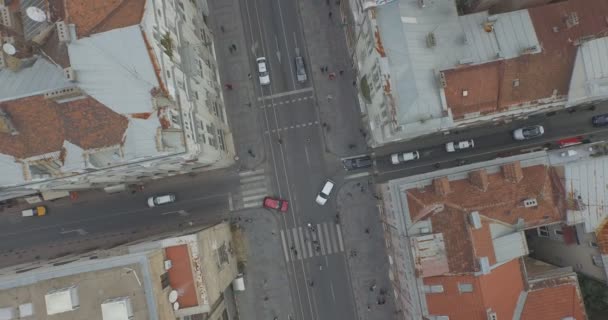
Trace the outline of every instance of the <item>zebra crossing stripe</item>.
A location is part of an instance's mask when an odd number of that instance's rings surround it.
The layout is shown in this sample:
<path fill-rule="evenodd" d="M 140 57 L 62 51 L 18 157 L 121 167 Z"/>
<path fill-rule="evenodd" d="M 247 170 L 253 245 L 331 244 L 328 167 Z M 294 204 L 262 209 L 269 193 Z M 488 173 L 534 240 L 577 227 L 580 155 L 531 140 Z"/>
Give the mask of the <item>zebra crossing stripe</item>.
<path fill-rule="evenodd" d="M 323 245 L 324 241 L 323 240 L 323 234 L 321 228 L 321 227 L 318 223 L 317 225 L 317 229 L 316 229 L 318 233 L 319 239 L 319 245 L 321 248 L 321 255 L 325 255 L 326 253 L 325 248 Z"/>
<path fill-rule="evenodd" d="M 296 250 L 297 254 L 293 253 L 295 254 L 295 258 L 293 259 L 299 259 L 301 255 L 299 243 L 299 239 L 297 235 L 297 229 L 293 228 L 292 231 L 293 238 L 295 250 Z"/>
<path fill-rule="evenodd" d="M 328 229 L 327 224 L 323 224 L 324 233 L 326 240 L 327 254 L 329 254 L 333 253 L 331 245 L 331 242 Z"/>
<path fill-rule="evenodd" d="M 339 224 L 336 225 L 337 230 L 339 246 L 340 251 L 343 252 L 344 250 L 343 240 L 341 230 L 341 228 Z"/>
<path fill-rule="evenodd" d="M 317 250 L 313 251 L 312 244 L 312 240 L 311 242 L 312 237 L 311 234 L 312 232 L 307 228 L 305 231 L 305 236 L 307 240 L 307 245 L 309 253 L 310 256 L 312 257 L 316 251 Z"/>
<path fill-rule="evenodd" d="M 303 259 L 307 258 L 306 251 L 305 243 L 301 227 L 298 227 L 298 234 L 295 235 L 298 236 L 299 234 L 299 238 L 301 246 L 300 247 L 302 252 L 301 257 Z"/>
<path fill-rule="evenodd" d="M 240 181 L 243 185 L 244 184 L 256 181 L 263 180 L 267 177 L 263 175 L 258 175 L 256 176 L 252 176 L 241 178 Z"/>
<path fill-rule="evenodd" d="M 259 170 L 249 171 L 239 172 L 239 176 L 244 177 L 260 174 L 262 174 L 264 171 L 264 169 L 257 169 Z"/>
<path fill-rule="evenodd" d="M 290 261 L 289 257 L 288 248 L 285 238 L 285 234 L 283 230 L 280 230 L 280 233 L 283 246 L 283 249 L 286 261 L 288 262 Z"/>

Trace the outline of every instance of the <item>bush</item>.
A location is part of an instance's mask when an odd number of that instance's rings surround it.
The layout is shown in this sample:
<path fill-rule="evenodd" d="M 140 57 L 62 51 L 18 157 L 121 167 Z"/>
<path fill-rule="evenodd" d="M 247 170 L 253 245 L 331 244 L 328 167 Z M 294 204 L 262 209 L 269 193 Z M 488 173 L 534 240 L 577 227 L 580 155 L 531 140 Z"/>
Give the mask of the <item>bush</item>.
<path fill-rule="evenodd" d="M 366 102 L 371 103 L 371 91 L 366 76 L 364 76 L 361 78 L 360 85 L 361 95 L 365 98 Z"/>

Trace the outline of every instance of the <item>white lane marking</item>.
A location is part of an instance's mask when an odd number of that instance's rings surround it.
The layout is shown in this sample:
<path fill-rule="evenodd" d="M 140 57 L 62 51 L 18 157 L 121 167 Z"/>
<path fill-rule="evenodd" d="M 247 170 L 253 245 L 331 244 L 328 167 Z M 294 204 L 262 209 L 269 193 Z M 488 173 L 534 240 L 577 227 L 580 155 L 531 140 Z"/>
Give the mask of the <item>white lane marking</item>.
<path fill-rule="evenodd" d="M 298 231 L 300 243 L 301 243 L 302 259 L 303 259 L 307 258 L 307 254 L 305 241 L 303 235 L 302 228 L 300 227 L 298 227 Z"/>
<path fill-rule="evenodd" d="M 297 94 L 305 92 L 313 91 L 313 88 L 311 87 L 307 88 L 306 88 L 295 90 L 279 93 L 271 95 L 261 96 L 263 97 L 258 97 L 258 100 L 261 101 L 263 100 L 277 98 L 290 95 Z"/>
<path fill-rule="evenodd" d="M 78 229 L 68 230 L 64 230 L 60 231 L 60 234 L 76 233 L 80 235 L 85 235 L 89 233 L 84 230 L 85 229 L 80 228 Z"/>
<path fill-rule="evenodd" d="M 345 177 L 346 180 L 354 179 L 362 177 L 368 176 L 371 174 L 368 172 L 364 172 L 360 173 L 351 175 Z"/>
<path fill-rule="evenodd" d="M 243 196 L 247 196 L 255 194 L 263 193 L 265 194 L 267 190 L 265 187 L 260 187 L 258 188 L 248 189 L 241 192 L 242 197 Z"/>
<path fill-rule="evenodd" d="M 262 199 L 267 195 L 263 194 L 261 195 L 257 195 L 245 197 L 243 197 L 243 202 L 250 202 L 260 200 Z"/>
<path fill-rule="evenodd" d="M 311 165 L 308 149 L 305 144 L 304 149 L 307 163 L 309 168 L 311 167 Z"/>
<path fill-rule="evenodd" d="M 338 252 L 338 246 L 336 238 L 334 225 L 328 225 L 330 236 L 333 252 Z"/>
<path fill-rule="evenodd" d="M 331 242 L 328 229 L 326 224 L 323 224 L 324 233 L 327 245 L 327 254 L 331 254 L 333 252 L 331 246 Z"/>
<path fill-rule="evenodd" d="M 330 288 L 333 300 L 334 300 L 335 303 L 336 301 L 335 295 L 334 291 L 333 284 L 334 283 L 330 282 Z"/>
<path fill-rule="evenodd" d="M 285 239 L 285 235 L 283 230 L 280 230 L 280 233 L 283 246 L 284 255 L 287 262 L 291 261 L 289 260 L 288 247 Z"/>
<path fill-rule="evenodd" d="M 253 176 L 240 179 L 241 184 L 244 184 L 261 180 L 263 180 L 267 177 L 263 175 L 258 175 L 260 176 Z"/>
<path fill-rule="evenodd" d="M 233 200 L 232 193 L 229 193 L 228 199 L 229 205 L 229 211 L 233 211 L 234 209 Z"/>
<path fill-rule="evenodd" d="M 255 175 L 264 173 L 264 169 L 259 169 L 257 170 L 251 171 L 247 171 L 239 172 L 239 176 L 243 177 Z"/>
<path fill-rule="evenodd" d="M 319 245 L 321 248 L 321 255 L 325 255 L 326 253 L 325 248 L 323 245 L 323 233 L 321 229 L 320 230 L 321 226 L 318 224 L 317 223 L 317 228 L 319 239 Z"/>
<path fill-rule="evenodd" d="M 341 228 L 339 224 L 336 224 L 337 231 L 338 235 L 339 246 L 340 252 L 343 252 L 344 250 L 343 240 L 341 230 Z"/>

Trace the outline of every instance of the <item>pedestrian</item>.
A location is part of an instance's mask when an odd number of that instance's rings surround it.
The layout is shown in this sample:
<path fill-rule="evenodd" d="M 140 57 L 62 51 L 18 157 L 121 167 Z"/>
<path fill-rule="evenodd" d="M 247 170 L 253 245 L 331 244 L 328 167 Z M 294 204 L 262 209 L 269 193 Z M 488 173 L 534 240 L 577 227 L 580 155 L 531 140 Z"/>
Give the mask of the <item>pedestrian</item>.
<path fill-rule="evenodd" d="M 341 75 L 343 75 L 344 71 L 345 70 L 340 70 L 339 73 Z"/>
<path fill-rule="evenodd" d="M 328 94 L 327 97 L 328 102 L 332 100 L 333 98 L 334 97 L 330 94 Z"/>
<path fill-rule="evenodd" d="M 232 49 L 235 51 L 237 51 L 237 46 L 234 44 L 232 44 Z"/>
<path fill-rule="evenodd" d="M 220 29 L 222 33 L 225 32 L 224 26 L 222 25 L 221 24 Z"/>
<path fill-rule="evenodd" d="M 356 80 L 353 80 L 352 85 L 355 86 L 356 86 Z"/>
<path fill-rule="evenodd" d="M 229 47 L 229 52 L 232 53 L 233 53 L 233 49 L 230 45 Z"/>
<path fill-rule="evenodd" d="M 283 142 L 284 141 L 280 138 L 277 140 L 279 144 L 282 144 Z"/>
<path fill-rule="evenodd" d="M 226 83 L 225 86 L 226 89 L 230 90 L 234 89 L 233 88 L 232 84 L 228 83 Z"/>
<path fill-rule="evenodd" d="M 324 66 L 321 66 L 320 69 L 323 74 L 325 71 L 325 70 Z"/>
<path fill-rule="evenodd" d="M 331 19 L 333 14 L 330 10 L 329 12 L 328 16 L 329 14 L 329 19 Z"/>
<path fill-rule="evenodd" d="M 325 72 L 328 72 L 328 66 L 325 66 Z"/>
<path fill-rule="evenodd" d="M 248 78 L 251 79 L 252 79 L 252 77 L 251 73 L 248 73 Z"/>
<path fill-rule="evenodd" d="M 328 75 L 329 80 L 334 80 L 336 76 L 337 75 L 333 72 L 329 73 L 329 77 Z"/>

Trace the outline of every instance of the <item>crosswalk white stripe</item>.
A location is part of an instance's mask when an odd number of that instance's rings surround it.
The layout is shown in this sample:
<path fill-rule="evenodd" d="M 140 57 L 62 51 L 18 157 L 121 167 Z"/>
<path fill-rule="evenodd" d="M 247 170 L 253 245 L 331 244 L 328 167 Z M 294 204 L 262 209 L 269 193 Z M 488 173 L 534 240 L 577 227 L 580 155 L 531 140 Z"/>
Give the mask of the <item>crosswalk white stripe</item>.
<path fill-rule="evenodd" d="M 295 258 L 293 258 L 299 260 L 301 255 L 300 251 L 299 242 L 297 231 L 295 228 L 291 230 L 292 232 L 294 242 L 294 246 L 297 253 L 296 255 L 294 252 Z"/>
<path fill-rule="evenodd" d="M 256 200 L 260 200 L 266 196 L 266 194 L 260 194 L 262 195 L 257 195 L 245 197 L 243 197 L 243 202 L 251 202 Z"/>
<path fill-rule="evenodd" d="M 252 182 L 247 184 L 241 185 L 240 189 L 243 191 L 246 190 L 254 189 L 259 188 L 266 188 L 266 180 L 264 180 L 262 181 Z"/>
<path fill-rule="evenodd" d="M 306 228 L 305 231 L 305 236 L 307 240 L 307 246 L 309 251 L 309 255 L 311 258 L 314 254 L 314 252 L 312 246 L 312 238 L 311 234 L 312 232 L 308 229 L 310 228 Z"/>
<path fill-rule="evenodd" d="M 335 227 L 334 229 L 335 224 L 330 225 L 329 223 L 328 226 L 328 227 L 330 235 L 331 243 L 333 251 L 334 252 L 338 252 L 338 247 L 336 238 L 335 233 Z"/>
<path fill-rule="evenodd" d="M 337 231 L 338 237 L 339 246 L 340 252 L 343 252 L 344 250 L 343 240 L 341 230 L 341 228 L 339 224 L 336 224 Z"/>
<path fill-rule="evenodd" d="M 311 242 L 314 242 L 315 244 L 313 246 L 314 255 L 317 256 L 321 254 L 321 252 L 317 250 L 317 248 L 319 245 L 317 239 L 318 241 L 317 233 L 316 231 L 314 232 L 311 231 Z"/>
<path fill-rule="evenodd" d="M 307 257 L 306 245 L 305 243 L 301 227 L 298 227 L 299 240 L 300 240 L 301 247 L 301 251 L 302 259 L 308 258 Z"/>
<path fill-rule="evenodd" d="M 288 262 L 290 261 L 289 257 L 287 244 L 285 239 L 285 235 L 283 230 L 280 230 L 280 233 L 283 246 L 283 249 L 286 261 Z"/>
<path fill-rule="evenodd" d="M 319 224 L 317 224 L 317 229 L 316 229 L 318 233 L 319 239 L 319 245 L 321 248 L 321 255 L 325 255 L 326 253 L 325 249 L 323 245 L 323 234 Z"/>
<path fill-rule="evenodd" d="M 241 193 L 242 196 L 248 196 L 254 194 L 262 194 L 260 193 L 266 194 L 267 190 L 265 187 L 258 187 L 260 188 L 256 188 L 244 190 Z"/>
<path fill-rule="evenodd" d="M 260 174 L 262 174 L 264 173 L 264 169 L 260 169 L 252 171 L 247 171 L 239 172 L 239 176 L 244 177 Z"/>
<path fill-rule="evenodd" d="M 327 245 L 327 254 L 331 254 L 333 252 L 331 246 L 331 241 L 329 235 L 328 229 L 326 224 L 321 225 L 323 226 L 325 237 Z"/>
<path fill-rule="evenodd" d="M 240 179 L 241 184 L 245 184 L 256 181 L 263 180 L 267 177 L 264 175 L 260 175 L 258 176 L 254 176 L 243 178 Z"/>
<path fill-rule="evenodd" d="M 244 208 L 261 207 L 261 203 L 257 202 L 248 202 L 250 203 L 245 203 L 243 204 L 243 208 Z"/>

